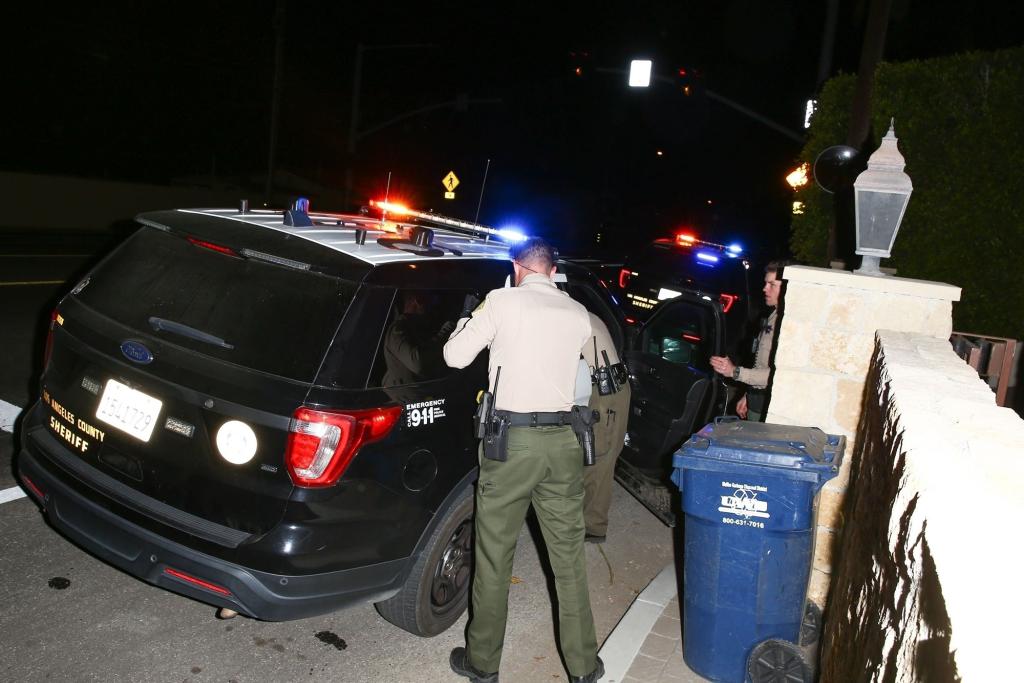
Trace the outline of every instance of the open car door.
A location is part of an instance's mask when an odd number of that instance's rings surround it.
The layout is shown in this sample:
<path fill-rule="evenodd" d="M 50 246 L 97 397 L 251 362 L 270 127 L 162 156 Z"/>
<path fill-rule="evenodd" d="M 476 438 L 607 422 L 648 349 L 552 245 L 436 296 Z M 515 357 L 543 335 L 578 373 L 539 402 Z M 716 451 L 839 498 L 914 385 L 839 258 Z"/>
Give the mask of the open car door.
<path fill-rule="evenodd" d="M 710 356 L 722 354 L 725 343 L 723 317 L 718 303 L 694 294 L 684 294 L 664 303 L 629 339 L 624 359 L 629 371 L 633 391 L 626 444 L 620 456 L 616 471 L 617 480 L 669 526 L 674 526 L 677 515 L 678 489 L 670 482 L 672 454 L 689 436 L 707 423 L 716 410 L 721 410 L 726 400 L 724 383 L 710 367 Z"/>

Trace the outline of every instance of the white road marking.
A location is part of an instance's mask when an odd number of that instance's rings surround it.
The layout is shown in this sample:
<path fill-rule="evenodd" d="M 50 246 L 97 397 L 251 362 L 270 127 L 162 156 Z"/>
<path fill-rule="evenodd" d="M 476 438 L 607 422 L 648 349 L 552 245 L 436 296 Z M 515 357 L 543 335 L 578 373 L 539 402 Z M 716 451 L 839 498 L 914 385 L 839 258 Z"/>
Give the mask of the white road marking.
<path fill-rule="evenodd" d="M 0 286 L 33 286 L 48 285 L 63 284 L 66 280 L 40 280 L 36 281 L 10 281 L 0 282 Z"/>
<path fill-rule="evenodd" d="M 8 432 L 13 432 L 14 423 L 22 411 L 22 409 L 0 399 L 0 430 Z"/>
<path fill-rule="evenodd" d="M 0 504 L 2 504 L 15 500 L 26 497 L 27 495 L 23 489 L 19 487 L 12 487 L 4 490 L 0 490 Z"/>
<path fill-rule="evenodd" d="M 13 427 L 16 419 L 23 410 L 16 406 L 0 400 L 0 430 L 7 432 L 13 432 Z M 0 490 L 0 504 L 6 503 L 27 496 L 22 488 L 16 486 L 4 490 Z"/>

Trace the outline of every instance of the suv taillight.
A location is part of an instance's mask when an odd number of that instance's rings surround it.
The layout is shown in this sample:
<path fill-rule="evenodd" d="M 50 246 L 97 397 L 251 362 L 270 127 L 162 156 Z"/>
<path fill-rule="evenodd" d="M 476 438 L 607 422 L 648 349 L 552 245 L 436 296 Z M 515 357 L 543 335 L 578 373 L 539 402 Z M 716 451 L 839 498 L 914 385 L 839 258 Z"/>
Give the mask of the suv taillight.
<path fill-rule="evenodd" d="M 402 411 L 401 405 L 362 410 L 346 411 L 324 411 L 300 406 L 294 413 L 291 421 L 285 459 L 288 471 L 295 485 L 306 487 L 324 487 L 334 485 L 344 472 L 358 451 L 362 446 L 384 438 L 393 427 Z"/>
<path fill-rule="evenodd" d="M 43 369 L 47 366 L 51 356 L 53 343 L 54 328 L 58 321 L 59 314 L 55 309 L 51 314 L 51 319 L 44 348 Z"/>
<path fill-rule="evenodd" d="M 621 268 L 618 279 L 619 288 L 624 290 L 628 283 L 630 276 L 635 274 L 627 268 Z"/>
<path fill-rule="evenodd" d="M 735 302 L 739 299 L 739 295 L 729 294 L 724 293 L 719 295 L 719 300 L 722 306 L 723 313 L 728 313 L 731 308 Z"/>

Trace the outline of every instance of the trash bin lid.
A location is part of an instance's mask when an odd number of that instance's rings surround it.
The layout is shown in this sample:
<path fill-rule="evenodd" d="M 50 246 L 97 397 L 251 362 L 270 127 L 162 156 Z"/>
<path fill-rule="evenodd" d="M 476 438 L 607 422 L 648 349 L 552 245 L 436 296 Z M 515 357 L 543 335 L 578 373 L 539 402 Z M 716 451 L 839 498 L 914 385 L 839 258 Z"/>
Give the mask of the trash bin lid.
<path fill-rule="evenodd" d="M 690 438 L 674 456 L 673 467 L 685 467 L 685 458 L 690 457 L 790 469 L 815 470 L 819 469 L 836 471 L 840 465 L 845 447 L 845 436 L 828 435 L 818 428 L 742 421 L 734 418 L 719 418 L 713 423 L 709 424 Z"/>

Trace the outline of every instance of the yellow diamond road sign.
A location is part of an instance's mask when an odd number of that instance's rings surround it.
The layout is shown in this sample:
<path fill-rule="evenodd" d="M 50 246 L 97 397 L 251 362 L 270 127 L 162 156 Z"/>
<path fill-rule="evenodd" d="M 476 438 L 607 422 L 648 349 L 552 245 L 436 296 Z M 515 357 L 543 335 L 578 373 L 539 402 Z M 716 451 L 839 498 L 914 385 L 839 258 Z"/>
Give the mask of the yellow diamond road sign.
<path fill-rule="evenodd" d="M 450 192 L 454 191 L 454 189 L 458 186 L 460 181 L 456 176 L 453 171 L 450 171 L 444 178 L 442 181 L 443 186 Z"/>

